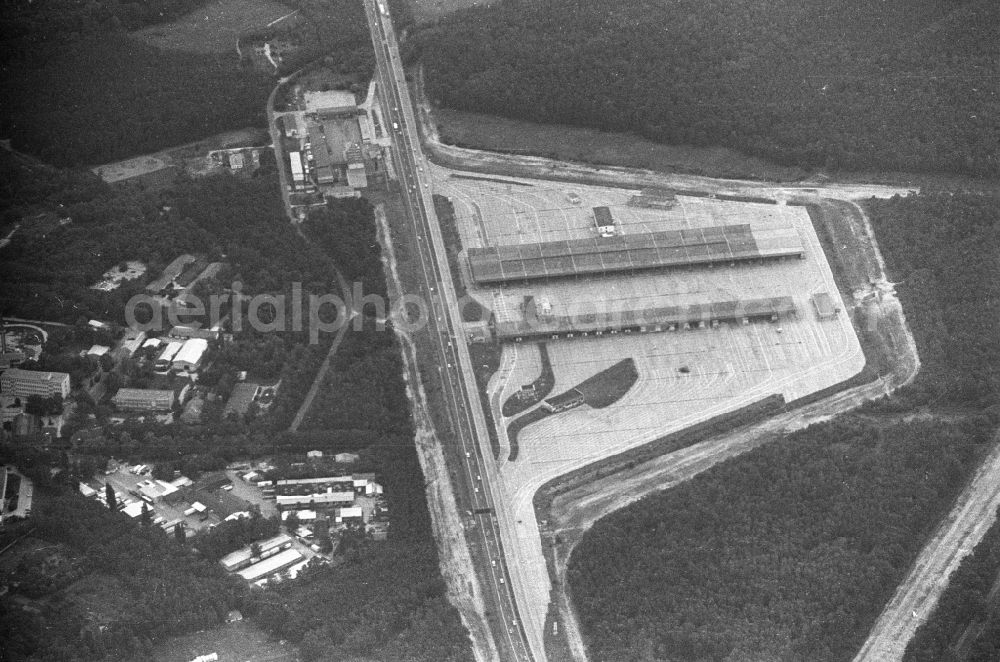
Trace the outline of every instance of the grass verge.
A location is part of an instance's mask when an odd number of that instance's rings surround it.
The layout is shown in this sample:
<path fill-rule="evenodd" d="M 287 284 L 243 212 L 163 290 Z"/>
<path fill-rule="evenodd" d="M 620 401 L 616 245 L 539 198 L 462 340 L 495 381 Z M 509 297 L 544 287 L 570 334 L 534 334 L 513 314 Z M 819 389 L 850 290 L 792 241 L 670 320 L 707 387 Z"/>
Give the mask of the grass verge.
<path fill-rule="evenodd" d="M 518 415 L 544 400 L 551 392 L 554 387 L 555 379 L 546 343 L 538 343 L 541 365 L 541 374 L 532 382 L 530 391 L 519 391 L 507 398 L 502 407 L 502 414 L 506 417 Z"/>

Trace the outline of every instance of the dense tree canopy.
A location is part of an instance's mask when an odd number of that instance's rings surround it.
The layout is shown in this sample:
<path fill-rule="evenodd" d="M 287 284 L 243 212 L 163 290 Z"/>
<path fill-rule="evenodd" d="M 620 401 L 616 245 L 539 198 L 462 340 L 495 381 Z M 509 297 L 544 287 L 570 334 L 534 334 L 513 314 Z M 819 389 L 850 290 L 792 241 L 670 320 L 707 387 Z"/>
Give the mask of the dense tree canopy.
<path fill-rule="evenodd" d="M 277 397 L 266 417 L 251 422 L 222 420 L 200 425 L 170 425 L 132 419 L 83 438 L 73 447 L 73 466 L 84 476 L 110 456 L 157 463 L 157 475 L 219 469 L 232 460 L 318 451 L 355 451 L 362 456 L 358 466 L 375 472 L 384 487 L 390 522 L 387 542 L 374 542 L 360 533 L 348 534 L 338 566 L 314 569 L 305 576 L 238 605 L 273 633 L 297 644 L 307 660 L 468 660 L 468 638 L 456 611 L 447 602 L 435 547 L 396 341 L 390 327 L 378 332 L 369 317 L 361 329 L 348 332 L 302 433 L 284 432 L 313 379 L 331 338 L 311 345 L 306 331 L 237 333 L 235 342 L 218 350 L 211 369 L 205 370 L 198 384 L 222 391 L 233 370 L 272 371 L 284 361 Z M 146 227 L 152 237 L 163 237 L 162 259 L 136 286 L 141 289 L 179 249 L 225 260 L 248 293 L 289 293 L 293 282 L 301 282 L 305 294 L 339 293 L 337 266 L 347 280 L 364 283 L 364 292 L 386 292 L 371 206 L 363 201 L 336 202 L 306 223 L 301 234 L 283 217 L 273 172 L 252 180 L 240 180 L 226 175 L 178 183 L 166 192 L 151 194 L 100 188 L 93 213 L 76 234 L 64 237 L 66 264 L 51 259 L 52 283 L 39 276 L 32 286 L 66 294 L 63 278 L 83 288 L 89 280 L 72 275 L 72 252 L 92 235 L 118 229 L 112 254 L 94 258 L 94 273 L 149 248 L 136 228 Z M 222 523 L 212 533 L 196 536 L 190 544 L 211 560 L 275 529 L 273 520 Z M 74 642 L 75 615 L 52 613 L 20 625 L 16 637 L 28 650 L 37 645 L 35 635 L 44 624 L 66 629 L 67 635 L 50 645 L 68 647 Z M 131 626 L 139 642 L 108 653 L 114 659 L 145 650 L 150 640 L 189 628 L 187 619 L 173 629 L 150 630 L 146 620 Z M 24 239 L 24 252 L 10 269 L 13 276 L 33 259 L 45 260 L 46 241 Z M 198 593 L 192 613 L 199 627 L 216 622 Z M 17 461 L 44 479 L 48 475 L 42 461 L 20 456 Z M 102 407 L 78 401 L 79 414 L 101 413 Z M 170 549 L 182 549 L 172 540 L 163 541 Z M 78 225 L 75 221 L 57 232 L 64 233 Z M 143 535 L 159 534 L 158 527 L 151 527 Z M 66 459 L 48 457 L 43 461 L 61 463 Z M 59 189 L 36 194 L 59 196 Z M 25 307 L 28 300 L 10 297 Z M 228 594 L 219 591 L 220 606 Z"/>
<path fill-rule="evenodd" d="M 771 659 L 829 661 L 850 659 L 928 535 L 962 486 L 989 435 L 986 425 L 959 426 L 936 423 L 903 423 L 874 428 L 864 422 L 845 420 L 812 427 L 718 467 L 666 493 L 646 499 L 600 521 L 586 534 L 570 560 L 569 581 L 594 660 L 611 661 L 642 659 L 645 655 L 672 660 Z"/>
<path fill-rule="evenodd" d="M 227 576 L 218 565 L 195 559 L 157 527 L 147 528 L 121 514 L 72 493 L 62 495 L 46 493 L 36 497 L 30 525 L 32 536 L 50 543 L 49 550 L 57 549 L 61 564 L 74 570 L 55 574 L 49 564 L 41 573 L 38 563 L 23 563 L 11 580 L 27 585 L 47 599 L 44 612 L 34 616 L 22 611 L 18 618 L 25 621 L 17 636 L 19 649 L 5 649 L 5 653 L 18 660 L 31 653 L 33 659 L 57 662 L 123 659 L 148 652 L 153 639 L 221 623 L 228 610 L 248 606 L 248 589 L 240 580 Z"/>
<path fill-rule="evenodd" d="M 0 132 L 11 138 L 15 147 L 62 165 L 97 164 L 187 143 L 224 130 L 263 125 L 265 101 L 273 83 L 268 76 L 240 69 L 235 54 L 220 56 L 161 50 L 116 31 L 100 34 L 64 35 L 65 41 L 46 50 L 38 48 L 22 59 L 9 62 L 0 72 L 0 88 L 8 101 L 0 122 Z"/>
<path fill-rule="evenodd" d="M 223 521 L 212 529 L 201 532 L 195 536 L 191 543 L 206 559 L 213 562 L 217 561 L 229 553 L 260 540 L 277 535 L 279 531 L 279 523 L 277 518 L 263 518 L 259 512 L 254 512 L 250 518 L 240 518 L 228 521 Z"/>
<path fill-rule="evenodd" d="M 911 328 L 915 334 L 923 367 L 916 384 L 907 390 L 906 399 L 916 402 L 932 400 L 976 407 L 987 407 L 998 404 L 1000 393 L 1000 355 L 997 351 L 996 321 L 1000 318 L 1000 195 L 936 193 L 888 200 L 871 200 L 868 205 L 879 244 L 887 262 L 890 279 L 896 283 Z"/>
<path fill-rule="evenodd" d="M 604 0 L 510 0 L 458 12 L 421 33 L 419 41 L 432 99 L 453 108 L 542 122 L 553 122 L 632 132 L 667 143 L 728 146 L 786 164 L 833 168 L 883 168 L 911 171 L 959 171 L 988 175 L 1000 173 L 1000 95 L 995 84 L 1000 53 L 1000 6 L 992 0 L 889 0 L 872 4 L 846 0 L 806 3 L 789 0 L 681 0 L 677 2 L 608 2 Z"/>
<path fill-rule="evenodd" d="M 902 662 L 940 662 L 944 660 L 964 660 L 968 662 L 989 662 L 1000 659 L 1000 615 L 991 606 L 991 594 L 1000 574 L 1000 524 L 994 523 L 972 553 L 964 559 L 959 567 L 948 579 L 948 585 L 929 619 L 921 625 L 907 646 Z"/>
<path fill-rule="evenodd" d="M 850 660 L 892 592 L 977 463 L 1000 418 L 997 389 L 996 321 L 1000 204 L 998 196 L 942 193 L 869 202 L 872 222 L 916 340 L 923 365 L 914 385 L 864 408 L 865 415 L 842 417 L 810 428 L 717 467 L 664 494 L 653 496 L 603 519 L 585 535 L 570 561 L 569 579 L 587 638 L 597 660 L 631 660 L 651 656 L 675 660 L 806 659 L 820 661 Z M 913 660 L 948 659 L 938 656 L 974 615 L 982 614 L 980 594 L 967 591 L 949 599 L 969 603 L 922 634 Z M 996 624 L 991 619 L 978 645 L 989 659 Z"/>
<path fill-rule="evenodd" d="M 0 134 L 12 139 L 14 147 L 61 165 L 100 163 L 187 143 L 220 131 L 264 124 L 264 103 L 272 85 L 270 77 L 241 69 L 236 53 L 218 56 L 161 50 L 128 36 L 127 30 L 173 19 L 204 4 L 207 0 L 158 0 L 135 2 L 109 0 L 81 3 L 70 0 L 48 0 L 7 6 L 0 44 L 0 91 L 5 101 L 0 120 Z"/>

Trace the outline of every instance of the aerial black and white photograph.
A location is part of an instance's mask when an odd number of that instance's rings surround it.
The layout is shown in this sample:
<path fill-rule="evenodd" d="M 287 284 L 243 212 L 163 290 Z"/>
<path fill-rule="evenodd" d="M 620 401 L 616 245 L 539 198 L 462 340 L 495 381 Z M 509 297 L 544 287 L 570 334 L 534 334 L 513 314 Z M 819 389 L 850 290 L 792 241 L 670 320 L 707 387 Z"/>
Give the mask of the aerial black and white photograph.
<path fill-rule="evenodd" d="M 1000 1 L 975 0 L 2 0 L 0 28 L 0 662 L 1000 662 Z"/>

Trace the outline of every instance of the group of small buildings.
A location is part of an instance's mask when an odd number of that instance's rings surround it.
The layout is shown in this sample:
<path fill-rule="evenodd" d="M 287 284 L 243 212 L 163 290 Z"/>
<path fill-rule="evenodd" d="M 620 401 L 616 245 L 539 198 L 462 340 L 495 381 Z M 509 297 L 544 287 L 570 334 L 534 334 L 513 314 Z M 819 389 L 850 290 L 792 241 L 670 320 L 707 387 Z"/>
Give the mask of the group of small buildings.
<path fill-rule="evenodd" d="M 117 511 L 133 519 L 147 517 L 150 525 L 161 527 L 165 532 L 177 534 L 179 526 L 188 537 L 200 530 L 210 529 L 225 521 L 252 517 L 249 500 L 234 495 L 232 481 L 222 472 L 209 472 L 194 480 L 175 472 L 174 477 L 168 480 L 154 478 L 150 465 L 132 465 L 111 461 L 109 470 L 79 485 L 80 494 L 107 506 L 106 488 L 109 484 L 114 489 Z"/>
<path fill-rule="evenodd" d="M 374 497 L 383 494 L 383 487 L 375 481 L 375 475 L 370 473 L 312 478 L 261 480 L 255 483 L 264 490 L 265 495 L 273 495 L 279 510 L 321 510 L 354 505 L 355 497 L 362 496 Z"/>
<path fill-rule="evenodd" d="M 208 341 L 203 337 L 184 337 L 188 335 L 188 326 L 181 329 L 174 327 L 167 338 L 140 338 L 138 344 L 147 356 L 154 351 L 158 351 L 153 360 L 153 369 L 156 374 L 166 376 L 172 373 L 185 378 L 184 386 L 180 388 L 119 388 L 111 400 L 118 410 L 124 412 L 169 412 L 174 408 L 175 403 L 182 402 L 190 386 L 190 381 L 202 366 L 209 347 Z M 217 332 L 207 332 L 208 337 L 218 337 Z M 176 332 L 181 338 L 175 338 Z"/>
<path fill-rule="evenodd" d="M 126 468 L 128 473 L 147 477 L 135 483 L 135 487 L 121 491 L 121 483 L 115 492 L 116 509 L 132 519 L 136 519 L 149 512 L 151 524 L 160 526 L 169 532 L 183 520 L 179 518 L 168 519 L 157 513 L 158 505 L 167 497 L 192 484 L 191 480 L 184 476 L 180 476 L 171 481 L 165 481 L 148 477 L 150 470 L 145 464 Z M 108 479 L 102 481 L 84 482 L 79 484 L 79 492 L 85 497 L 90 498 L 108 507 L 105 490 Z"/>
<path fill-rule="evenodd" d="M 38 432 L 51 437 L 57 436 L 61 431 L 63 423 L 63 415 L 33 415 L 28 413 L 28 399 L 35 396 L 64 399 L 69 396 L 71 388 L 69 373 L 29 370 L 18 368 L 6 368 L 0 375 L 0 425 L 8 427 L 15 436 L 26 436 Z"/>
<path fill-rule="evenodd" d="M 191 301 L 193 288 L 200 281 L 214 277 L 225 267 L 223 262 L 208 262 L 205 258 L 183 253 L 166 266 L 160 276 L 146 285 L 146 291 L 158 298 L 163 305 L 171 307 L 175 313 L 184 314 L 197 305 Z M 201 310 L 208 310 L 208 302 L 202 302 Z"/>
<path fill-rule="evenodd" d="M 263 581 L 296 565 L 306 561 L 302 553 L 293 547 L 293 538 L 285 533 L 273 537 L 235 551 L 222 558 L 219 562 L 227 572 L 238 575 L 248 582 L 254 583 Z"/>
<path fill-rule="evenodd" d="M 352 524 L 367 525 L 369 530 L 376 539 L 383 539 L 387 529 L 386 516 L 388 511 L 383 498 L 383 486 L 375 480 L 375 474 L 368 473 L 310 478 L 282 479 L 265 479 L 254 470 L 241 475 L 242 480 L 261 489 L 265 498 L 273 498 L 283 520 L 294 512 L 298 521 L 310 521 L 321 515 L 329 517 L 335 525 Z M 335 455 L 335 460 L 339 462 L 356 461 L 358 456 L 348 453 Z M 368 504 L 368 513 L 359 498 Z"/>
<path fill-rule="evenodd" d="M 159 388 L 121 387 L 108 398 L 120 413 L 148 412 L 159 414 L 172 412 L 177 404 L 183 404 L 205 362 L 211 343 L 224 337 L 219 328 L 208 329 L 190 325 L 174 325 L 164 337 L 148 337 L 145 331 L 130 328 L 126 329 L 116 347 L 98 344 L 79 352 L 79 356 L 90 359 L 95 367 L 100 364 L 110 371 L 116 362 L 135 360 L 151 362 L 154 373 L 169 380 L 158 378 L 162 383 Z M 50 416 L 36 420 L 24 412 L 28 398 L 32 396 L 69 398 L 72 389 L 71 376 L 64 372 L 34 370 L 0 364 L 0 421 L 17 436 L 27 436 L 40 426 L 43 433 L 51 431 L 57 436 L 62 426 L 62 416 Z M 105 323 L 91 321 L 96 330 L 111 330 Z M 104 365 L 110 358 L 110 365 Z"/>
<path fill-rule="evenodd" d="M 201 337 L 192 337 L 185 340 L 174 340 L 168 341 L 165 347 L 159 354 L 155 361 L 154 367 L 157 372 L 164 374 L 172 371 L 192 373 L 198 370 L 208 349 L 208 341 Z"/>
<path fill-rule="evenodd" d="M 229 148 L 209 151 L 209 158 L 219 165 L 227 167 L 233 175 L 251 175 L 260 168 L 262 148 L 258 147 L 244 147 L 242 148 Z"/>
<path fill-rule="evenodd" d="M 350 197 L 359 195 L 361 190 L 369 187 L 369 178 L 378 174 L 381 168 L 381 149 L 370 140 L 367 112 L 358 106 L 352 92 L 341 90 L 307 91 L 303 94 L 305 111 L 281 115 L 276 118 L 279 130 L 286 138 L 297 142 L 299 147 L 288 151 L 289 170 L 291 175 L 291 187 L 293 191 L 304 191 L 318 188 L 325 195 L 333 197 Z"/>

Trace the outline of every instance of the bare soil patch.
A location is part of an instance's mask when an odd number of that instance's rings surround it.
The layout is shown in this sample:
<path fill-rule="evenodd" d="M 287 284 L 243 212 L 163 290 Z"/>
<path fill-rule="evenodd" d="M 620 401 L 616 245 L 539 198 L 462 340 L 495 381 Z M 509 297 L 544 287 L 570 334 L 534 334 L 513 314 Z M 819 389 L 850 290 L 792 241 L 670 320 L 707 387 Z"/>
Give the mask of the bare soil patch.
<path fill-rule="evenodd" d="M 289 662 L 298 659 L 297 651 L 291 644 L 270 639 L 268 635 L 251 623 L 246 620 L 190 634 L 168 639 L 155 647 L 149 659 L 159 662 L 188 662 L 198 656 L 217 652 L 219 662 Z"/>

